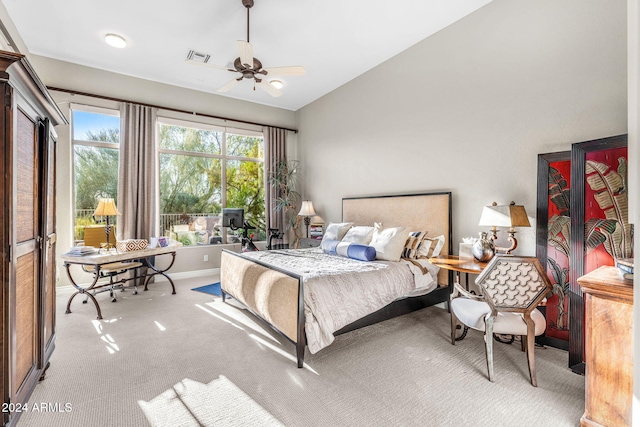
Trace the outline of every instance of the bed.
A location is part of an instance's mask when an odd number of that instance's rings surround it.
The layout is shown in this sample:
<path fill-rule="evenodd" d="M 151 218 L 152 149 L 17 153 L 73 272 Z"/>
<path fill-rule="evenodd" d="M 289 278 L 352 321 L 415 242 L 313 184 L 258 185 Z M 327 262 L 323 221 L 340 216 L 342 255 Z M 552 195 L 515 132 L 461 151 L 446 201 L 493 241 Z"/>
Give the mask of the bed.
<path fill-rule="evenodd" d="M 223 250 L 221 257 L 221 285 L 223 302 L 229 295 L 295 345 L 298 368 L 303 366 L 306 345 L 313 354 L 330 344 L 335 336 L 387 319 L 449 300 L 453 280 L 450 272 L 436 268 L 424 260 L 420 260 L 421 268 L 408 265 L 417 263 L 404 261 L 380 261 L 366 262 L 324 253 L 319 247 L 310 249 L 262 251 L 242 254 Z M 427 231 L 429 236 L 441 236 L 441 255 L 451 254 L 451 192 L 357 197 L 343 198 L 342 203 L 342 221 L 351 223 L 355 226 L 369 226 L 379 222 L 386 227 L 403 226 L 412 231 Z M 419 282 L 417 270 L 422 270 L 424 275 L 431 274 L 433 283 L 423 279 Z M 355 289 L 365 290 L 365 294 L 350 294 Z M 328 267 L 323 266 L 325 261 L 334 263 Z M 378 281 L 382 287 L 373 287 Z M 359 271 L 350 272 L 352 267 Z"/>

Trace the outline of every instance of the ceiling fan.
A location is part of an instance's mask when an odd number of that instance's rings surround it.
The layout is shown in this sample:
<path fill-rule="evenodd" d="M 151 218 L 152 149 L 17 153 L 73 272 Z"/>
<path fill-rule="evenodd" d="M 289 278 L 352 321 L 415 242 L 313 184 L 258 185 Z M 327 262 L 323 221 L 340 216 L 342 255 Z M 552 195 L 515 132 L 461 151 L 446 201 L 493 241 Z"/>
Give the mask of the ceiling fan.
<path fill-rule="evenodd" d="M 264 79 L 267 75 L 290 76 L 301 76 L 305 74 L 305 69 L 301 66 L 291 66 L 264 68 L 260 60 L 253 56 L 253 48 L 250 42 L 250 9 L 254 4 L 254 0 L 242 0 L 242 4 L 247 8 L 247 40 L 238 40 L 239 56 L 233 61 L 233 68 L 224 67 L 204 62 L 192 61 L 189 57 L 187 60 L 194 63 L 205 65 L 218 69 L 222 69 L 241 74 L 218 89 L 217 92 L 227 92 L 244 79 L 254 79 L 254 91 L 256 86 L 275 97 L 281 96 L 282 92 Z"/>

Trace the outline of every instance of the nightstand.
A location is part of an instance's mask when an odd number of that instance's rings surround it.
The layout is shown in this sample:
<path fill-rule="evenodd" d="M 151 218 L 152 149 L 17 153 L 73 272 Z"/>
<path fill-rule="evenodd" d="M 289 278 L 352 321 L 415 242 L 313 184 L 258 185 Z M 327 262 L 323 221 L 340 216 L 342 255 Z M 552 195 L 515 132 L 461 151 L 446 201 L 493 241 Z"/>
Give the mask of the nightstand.
<path fill-rule="evenodd" d="M 321 239 L 305 238 L 301 238 L 299 242 L 299 247 L 300 249 L 307 248 L 319 247 L 321 243 Z"/>
<path fill-rule="evenodd" d="M 461 285 L 460 277 L 461 273 L 465 273 L 465 287 L 468 292 L 469 290 L 469 281 L 468 274 L 480 274 L 487 264 L 486 262 L 480 262 L 472 258 L 460 258 L 459 256 L 451 255 L 442 255 L 444 256 L 433 257 L 429 259 L 429 262 L 441 268 L 442 268 L 456 272 L 456 280 L 459 285 Z"/>

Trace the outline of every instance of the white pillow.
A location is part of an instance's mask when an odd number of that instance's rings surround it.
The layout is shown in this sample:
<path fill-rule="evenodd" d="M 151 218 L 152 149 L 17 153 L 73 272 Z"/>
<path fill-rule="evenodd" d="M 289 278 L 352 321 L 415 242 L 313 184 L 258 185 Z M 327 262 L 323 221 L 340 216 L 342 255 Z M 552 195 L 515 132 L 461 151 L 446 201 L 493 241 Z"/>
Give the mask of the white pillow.
<path fill-rule="evenodd" d="M 436 237 L 430 237 L 428 236 L 424 237 L 418 249 L 417 254 L 417 258 L 426 258 L 435 257 L 439 255 L 444 245 L 445 239 L 444 234 Z"/>
<path fill-rule="evenodd" d="M 376 259 L 380 260 L 395 261 L 399 261 L 407 239 L 408 233 L 408 227 L 397 227 L 383 228 L 380 224 L 376 224 L 374 228 L 372 239 L 369 245 L 374 247 L 376 250 Z"/>
<path fill-rule="evenodd" d="M 350 228 L 352 227 L 353 223 L 351 222 L 347 222 L 343 223 L 330 223 L 326 228 L 325 232 L 323 236 L 323 240 L 342 240 L 342 239 Z"/>
<path fill-rule="evenodd" d="M 371 242 L 374 230 L 374 227 L 370 226 L 354 226 L 347 231 L 346 235 L 342 238 L 342 242 L 347 242 L 360 244 L 367 245 Z"/>

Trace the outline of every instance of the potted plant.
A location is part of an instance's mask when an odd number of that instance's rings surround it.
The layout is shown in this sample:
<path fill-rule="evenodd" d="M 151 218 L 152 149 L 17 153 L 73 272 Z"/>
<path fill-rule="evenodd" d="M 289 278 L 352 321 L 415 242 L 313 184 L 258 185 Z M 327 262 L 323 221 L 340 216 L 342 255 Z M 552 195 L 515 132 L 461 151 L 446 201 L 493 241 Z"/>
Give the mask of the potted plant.
<path fill-rule="evenodd" d="M 290 160 L 292 161 L 282 161 L 276 164 L 268 180 L 269 184 L 277 190 L 277 197 L 275 200 L 275 208 L 276 212 L 284 212 L 285 230 L 288 234 L 292 243 L 292 247 L 297 248 L 301 237 L 301 232 L 300 227 L 302 218 L 297 215 L 299 210 L 299 204 L 301 201 L 301 196 L 297 189 L 300 178 L 298 170 L 298 161 Z"/>

